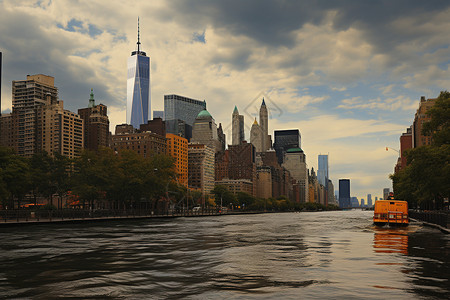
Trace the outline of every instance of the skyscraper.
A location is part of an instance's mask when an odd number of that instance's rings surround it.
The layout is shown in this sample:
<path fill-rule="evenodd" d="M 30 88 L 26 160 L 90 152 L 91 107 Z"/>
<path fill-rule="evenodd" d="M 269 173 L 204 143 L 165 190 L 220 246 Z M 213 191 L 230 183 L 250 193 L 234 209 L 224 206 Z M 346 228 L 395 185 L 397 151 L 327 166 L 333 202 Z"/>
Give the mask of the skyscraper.
<path fill-rule="evenodd" d="M 323 185 L 326 189 L 327 187 L 329 175 L 328 168 L 328 155 L 319 155 L 318 158 L 318 172 L 317 174 L 319 183 Z"/>
<path fill-rule="evenodd" d="M 127 123 L 138 129 L 141 124 L 146 124 L 148 121 L 148 115 L 151 110 L 150 81 L 150 58 L 146 56 L 146 53 L 140 50 L 139 18 L 138 19 L 138 32 L 137 51 L 133 51 L 131 55 L 128 59 L 127 95 Z"/>
<path fill-rule="evenodd" d="M 245 139 L 244 130 L 244 116 L 239 114 L 237 107 L 236 105 L 232 114 L 232 145 L 237 145 L 241 144 L 244 140 Z"/>
<path fill-rule="evenodd" d="M 96 105 L 94 97 L 93 90 L 91 89 L 89 104 L 87 108 L 78 109 L 78 113 L 84 122 L 84 148 L 96 151 L 100 147 L 109 147 L 109 120 L 107 114 L 107 106 L 100 104 Z"/>
<path fill-rule="evenodd" d="M 173 94 L 169 95 L 164 95 L 164 116 L 165 120 L 180 120 L 184 121 L 187 125 L 193 126 L 195 120 L 198 115 L 202 110 L 206 110 L 206 102 L 178 95 Z"/>
<path fill-rule="evenodd" d="M 342 208 L 347 208 L 351 207 L 350 187 L 350 180 L 348 179 L 339 179 L 339 207 Z"/>
<path fill-rule="evenodd" d="M 275 137 L 274 146 L 278 160 L 278 163 L 281 164 L 283 163 L 284 156 L 287 150 L 293 148 L 301 148 L 301 137 L 300 133 L 298 129 L 291 130 L 278 130 L 274 132 Z"/>
<path fill-rule="evenodd" d="M 282 166 L 289 171 L 292 177 L 298 182 L 299 190 L 299 200 L 302 204 L 308 202 L 309 191 L 308 190 L 309 183 L 308 180 L 308 172 L 306 162 L 306 157 L 302 149 L 298 148 L 292 148 L 288 149 L 285 155 L 284 161 Z"/>
<path fill-rule="evenodd" d="M 268 111 L 263 97 L 262 102 L 260 109 L 260 125 L 263 133 L 262 138 L 262 152 L 266 151 L 271 148 L 270 142 L 270 138 L 268 134 Z"/>
<path fill-rule="evenodd" d="M 41 74 L 35 75 L 27 75 L 27 80 L 12 81 L 12 117 L 14 126 L 13 131 L 13 142 L 16 153 L 22 156 L 31 156 L 35 153 L 41 150 L 39 145 L 41 144 L 40 137 L 38 133 L 39 123 L 37 119 L 37 109 L 43 106 L 57 104 L 58 90 L 54 85 L 54 77 Z"/>
<path fill-rule="evenodd" d="M 372 205 L 372 196 L 373 195 L 369 194 L 367 196 L 367 203 L 368 207 L 371 207 Z"/>
<path fill-rule="evenodd" d="M 255 117 L 255 120 L 251 128 L 250 135 L 250 143 L 254 145 L 256 153 L 257 152 L 263 152 L 263 145 L 262 147 L 263 135 L 262 130 L 257 121 Z"/>

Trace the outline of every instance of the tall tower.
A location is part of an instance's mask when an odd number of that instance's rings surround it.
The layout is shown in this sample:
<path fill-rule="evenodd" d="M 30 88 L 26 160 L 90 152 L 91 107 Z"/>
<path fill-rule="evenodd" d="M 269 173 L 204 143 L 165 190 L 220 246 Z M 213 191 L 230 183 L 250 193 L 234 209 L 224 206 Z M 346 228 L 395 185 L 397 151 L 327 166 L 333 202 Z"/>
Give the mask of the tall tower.
<path fill-rule="evenodd" d="M 329 155 L 319 155 L 318 158 L 318 174 L 317 172 L 319 183 L 322 184 L 326 189 L 327 187 L 329 175 L 328 156 Z"/>
<path fill-rule="evenodd" d="M 138 20 L 138 30 L 137 51 L 133 51 L 131 55 L 128 59 L 127 95 L 127 123 L 138 129 L 141 124 L 146 124 L 148 121 L 148 115 L 151 110 L 150 81 L 150 58 L 146 56 L 146 53 L 140 50 L 140 44 L 139 17 Z"/>
<path fill-rule="evenodd" d="M 236 105 L 232 114 L 232 145 L 237 145 L 241 144 L 244 140 L 245 139 L 244 132 L 244 116 L 239 114 L 237 107 Z"/>
<path fill-rule="evenodd" d="M 268 111 L 263 97 L 262 103 L 260 109 L 260 125 L 263 133 L 262 142 L 262 148 L 263 152 L 269 149 L 271 145 L 270 146 L 270 142 L 268 132 Z"/>

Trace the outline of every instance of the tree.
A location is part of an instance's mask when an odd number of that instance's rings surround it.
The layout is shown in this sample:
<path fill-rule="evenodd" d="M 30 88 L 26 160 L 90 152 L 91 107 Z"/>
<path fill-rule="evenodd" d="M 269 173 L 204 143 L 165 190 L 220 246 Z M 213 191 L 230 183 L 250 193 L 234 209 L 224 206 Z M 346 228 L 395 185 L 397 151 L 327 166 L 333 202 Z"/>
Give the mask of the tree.
<path fill-rule="evenodd" d="M 212 191 L 211 193 L 214 194 L 216 204 L 218 205 L 222 204 L 224 206 L 237 205 L 236 196 L 228 190 L 225 186 L 221 185 L 216 185 Z"/>
<path fill-rule="evenodd" d="M 423 127 L 422 134 L 427 135 L 432 135 L 433 146 L 440 146 L 446 144 L 450 144 L 450 92 L 446 91 L 442 91 L 431 109 L 427 113 L 432 119 L 428 122 L 424 123 Z"/>

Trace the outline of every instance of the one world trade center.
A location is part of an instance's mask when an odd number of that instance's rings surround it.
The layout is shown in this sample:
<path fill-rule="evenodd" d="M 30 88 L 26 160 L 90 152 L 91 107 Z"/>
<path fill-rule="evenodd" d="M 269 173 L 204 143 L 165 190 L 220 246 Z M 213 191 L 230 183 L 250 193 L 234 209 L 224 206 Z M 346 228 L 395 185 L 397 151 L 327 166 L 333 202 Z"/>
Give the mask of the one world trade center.
<path fill-rule="evenodd" d="M 139 129 L 140 125 L 148 123 L 148 115 L 151 108 L 150 85 L 150 58 L 146 56 L 146 53 L 140 50 L 139 18 L 138 19 L 138 32 L 137 51 L 133 51 L 131 55 L 128 59 L 127 91 L 127 123 L 133 126 L 134 128 Z"/>

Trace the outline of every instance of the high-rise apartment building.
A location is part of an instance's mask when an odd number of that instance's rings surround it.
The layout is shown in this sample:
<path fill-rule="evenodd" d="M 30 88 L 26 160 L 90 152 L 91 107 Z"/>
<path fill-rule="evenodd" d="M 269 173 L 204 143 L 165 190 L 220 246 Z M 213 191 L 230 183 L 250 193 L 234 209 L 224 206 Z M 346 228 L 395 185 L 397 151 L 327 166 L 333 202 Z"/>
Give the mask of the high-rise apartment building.
<path fill-rule="evenodd" d="M 414 148 L 426 145 L 431 145 L 432 139 L 431 135 L 427 136 L 423 135 L 422 132 L 423 124 L 431 120 L 431 117 L 427 114 L 428 110 L 432 107 L 437 99 L 436 98 L 432 99 L 426 99 L 423 95 L 420 100 L 419 107 L 416 112 L 412 128 L 412 138 L 413 148 Z"/>
<path fill-rule="evenodd" d="M 242 143 L 245 139 L 244 128 L 244 116 L 239 114 L 237 107 L 236 105 L 232 114 L 232 145 L 238 145 Z"/>
<path fill-rule="evenodd" d="M 48 105 L 40 106 L 37 110 L 36 116 L 37 124 L 37 148 L 45 151 L 52 155 L 55 152 L 70 158 L 78 157 L 84 147 L 84 126 L 82 118 L 78 115 L 63 108 L 63 101 L 57 101 Z"/>
<path fill-rule="evenodd" d="M 274 133 L 275 137 L 274 146 L 278 160 L 278 163 L 281 164 L 283 163 L 284 156 L 287 150 L 293 148 L 301 148 L 301 137 L 300 132 L 297 128 L 292 130 L 276 130 Z"/>
<path fill-rule="evenodd" d="M 187 125 L 193 126 L 195 120 L 198 115 L 201 111 L 206 110 L 206 101 L 202 101 L 193 99 L 178 95 L 172 94 L 170 95 L 164 95 L 164 114 L 165 120 L 176 120 L 178 119 L 184 121 Z"/>
<path fill-rule="evenodd" d="M 348 179 L 339 179 L 339 207 L 342 208 L 348 208 L 352 207 L 351 203 L 350 190 L 350 180 Z"/>
<path fill-rule="evenodd" d="M 27 75 L 27 80 L 15 81 L 12 82 L 12 134 L 14 147 L 18 155 L 27 156 L 31 156 L 39 150 L 38 146 L 40 137 L 38 135 L 37 128 L 39 127 L 37 121 L 37 112 L 38 108 L 43 106 L 57 103 L 58 94 L 58 90 L 54 85 L 54 77 L 39 74 L 37 75 Z"/>
<path fill-rule="evenodd" d="M 93 91 L 91 88 L 89 103 L 87 108 L 78 109 L 78 113 L 84 122 L 84 148 L 95 151 L 97 151 L 99 147 L 109 147 L 109 119 L 107 115 L 107 106 L 102 104 L 97 104 L 96 106 Z"/>
<path fill-rule="evenodd" d="M 167 154 L 174 158 L 175 160 L 174 164 L 177 177 L 177 182 L 187 187 L 188 185 L 188 141 L 184 138 L 177 135 L 171 134 L 166 134 L 167 148 Z"/>
<path fill-rule="evenodd" d="M 138 129 L 141 124 L 146 124 L 148 121 L 148 115 L 151 110 L 150 76 L 150 58 L 146 56 L 145 52 L 140 50 L 139 18 L 138 20 L 138 32 L 137 51 L 133 51 L 131 55 L 128 59 L 127 93 L 127 123 Z"/>
<path fill-rule="evenodd" d="M 203 144 L 189 143 L 188 146 L 188 184 L 189 188 L 196 189 L 200 190 L 204 196 L 209 195 L 214 188 L 215 180 L 214 181 L 215 171 L 215 162 L 214 158 L 215 150 Z"/>

